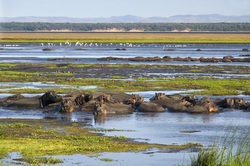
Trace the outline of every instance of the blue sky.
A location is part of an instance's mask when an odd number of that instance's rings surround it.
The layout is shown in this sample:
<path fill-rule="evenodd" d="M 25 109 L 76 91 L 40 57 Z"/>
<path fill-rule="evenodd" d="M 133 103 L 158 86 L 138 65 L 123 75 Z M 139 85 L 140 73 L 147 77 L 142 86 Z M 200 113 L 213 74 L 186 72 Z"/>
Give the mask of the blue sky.
<path fill-rule="evenodd" d="M 31 16 L 55 16 L 78 17 L 108 17 L 112 16 L 133 15 L 145 17 L 149 17 L 158 16 L 166 17 L 176 15 L 195 14 L 210 14 L 233 15 L 250 15 L 250 0 L 0 0 L 0 17 L 8 17 Z"/>

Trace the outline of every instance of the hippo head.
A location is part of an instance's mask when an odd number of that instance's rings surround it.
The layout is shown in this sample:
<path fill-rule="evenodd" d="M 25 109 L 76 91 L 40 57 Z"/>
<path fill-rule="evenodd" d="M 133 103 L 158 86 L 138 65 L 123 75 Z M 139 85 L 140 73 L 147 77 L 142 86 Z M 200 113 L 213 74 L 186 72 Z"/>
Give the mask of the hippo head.
<path fill-rule="evenodd" d="M 225 102 L 226 106 L 230 108 L 234 108 L 234 99 L 230 98 L 225 98 Z"/>
<path fill-rule="evenodd" d="M 211 101 L 212 100 L 208 97 L 203 97 L 200 101 L 201 104 L 206 103 L 210 103 Z"/>
<path fill-rule="evenodd" d="M 241 98 L 234 98 L 234 107 L 236 108 L 240 108 L 246 104 L 245 100 L 244 100 Z"/>
<path fill-rule="evenodd" d="M 193 95 L 186 95 L 188 96 L 184 96 L 183 99 L 187 101 L 193 105 L 195 105 L 197 101 L 196 97 Z"/>
<path fill-rule="evenodd" d="M 108 112 L 108 106 L 107 108 L 106 104 L 102 103 L 95 103 L 93 115 L 94 113 L 95 116 L 100 115 L 106 115 Z"/>
<path fill-rule="evenodd" d="M 177 103 L 180 103 L 178 104 L 188 107 L 192 106 L 192 104 L 188 101 L 184 99 L 183 99 Z"/>
<path fill-rule="evenodd" d="M 72 101 L 70 99 L 67 99 L 63 100 L 60 104 L 60 108 L 61 108 L 60 112 L 65 113 L 70 113 L 74 111 L 74 109 Z"/>
<path fill-rule="evenodd" d="M 204 104 L 206 108 L 209 113 L 214 112 L 218 112 L 219 110 L 219 109 L 215 103 L 211 101 L 207 101 L 205 102 L 204 103 Z"/>
<path fill-rule="evenodd" d="M 101 102 L 110 102 L 111 100 L 111 96 L 106 94 L 105 95 L 101 95 L 97 97 L 97 100 Z"/>
<path fill-rule="evenodd" d="M 62 99 L 62 97 L 58 96 L 56 92 L 54 91 L 48 91 L 39 98 L 40 104 L 42 108 L 48 105 L 53 103 L 60 102 Z"/>
<path fill-rule="evenodd" d="M 83 94 L 81 94 L 79 95 L 75 98 L 75 103 L 80 106 L 84 104 L 85 102 L 84 96 L 85 97 Z"/>
<path fill-rule="evenodd" d="M 132 94 L 131 98 L 128 99 L 125 104 L 129 104 L 128 105 L 130 104 L 135 107 L 139 106 L 143 101 L 144 103 L 144 98 L 143 98 L 140 96 L 136 94 Z"/>
<path fill-rule="evenodd" d="M 165 93 L 155 93 L 155 96 L 150 99 L 151 101 L 154 100 L 161 100 L 166 98 L 166 97 Z"/>
<path fill-rule="evenodd" d="M 92 99 L 93 99 L 93 96 L 89 94 L 82 94 L 78 95 L 75 99 L 75 103 L 80 106 L 86 103 Z"/>

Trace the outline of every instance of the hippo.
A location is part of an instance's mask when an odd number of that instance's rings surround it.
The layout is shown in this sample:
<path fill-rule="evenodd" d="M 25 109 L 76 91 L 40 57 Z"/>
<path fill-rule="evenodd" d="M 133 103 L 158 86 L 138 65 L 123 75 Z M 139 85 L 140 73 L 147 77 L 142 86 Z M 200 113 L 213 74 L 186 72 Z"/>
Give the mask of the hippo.
<path fill-rule="evenodd" d="M 111 102 L 112 101 L 111 96 L 112 95 L 106 94 L 102 95 L 101 95 L 96 98 L 97 101 L 102 102 Z"/>
<path fill-rule="evenodd" d="M 189 106 L 190 107 L 192 104 L 191 103 L 183 99 L 182 100 L 175 103 L 167 107 L 170 112 L 185 112 Z"/>
<path fill-rule="evenodd" d="M 154 100 L 149 102 L 151 102 L 157 104 L 163 107 L 164 108 L 166 108 L 170 106 L 175 103 L 176 103 L 176 101 L 172 99 L 168 98 L 160 100 Z"/>
<path fill-rule="evenodd" d="M 19 94 L 15 94 L 17 95 L 14 95 L 0 99 L 0 106 L 5 106 L 9 104 L 7 103 L 10 103 L 20 99 L 24 98 L 24 96 Z"/>
<path fill-rule="evenodd" d="M 12 99 L 7 101 L 5 104 L 6 107 L 11 108 L 15 108 L 30 109 L 38 109 L 40 108 L 39 97 L 40 96 L 30 97 L 25 97 L 21 96 L 21 97 L 17 99 L 16 97 L 13 101 Z"/>
<path fill-rule="evenodd" d="M 155 96 L 151 98 L 150 97 L 150 101 L 156 100 L 160 100 L 167 99 L 167 95 L 166 97 L 165 93 L 155 93 Z"/>
<path fill-rule="evenodd" d="M 188 102 L 193 105 L 195 105 L 197 102 L 197 98 L 193 95 L 189 95 L 185 96 L 181 99 L 184 100 Z"/>
<path fill-rule="evenodd" d="M 169 95 L 166 97 L 170 97 L 168 98 L 172 99 L 176 101 L 179 101 L 183 99 L 183 96 L 179 94 L 175 94 L 173 95 Z"/>
<path fill-rule="evenodd" d="M 132 105 L 132 107 L 136 109 L 143 101 L 144 103 L 144 98 L 136 94 L 132 94 L 131 96 L 124 104 Z"/>
<path fill-rule="evenodd" d="M 241 98 L 225 98 L 225 99 L 218 103 L 218 106 L 223 108 L 227 108 L 240 109 L 244 109 L 244 108 L 246 104 L 245 100 L 244 100 Z"/>
<path fill-rule="evenodd" d="M 55 108 L 57 112 L 58 111 L 62 113 L 69 113 L 74 112 L 74 106 L 72 100 L 68 99 L 65 99 L 61 101 L 60 105 L 59 105 Z"/>
<path fill-rule="evenodd" d="M 114 93 L 108 93 L 110 96 L 111 94 L 112 102 L 117 103 L 121 103 L 130 105 L 131 104 L 135 104 L 133 103 L 141 101 L 144 99 L 138 95 L 132 94 L 120 93 L 116 93 L 112 92 Z"/>
<path fill-rule="evenodd" d="M 60 102 L 62 101 L 62 97 L 58 95 L 57 94 L 55 91 L 48 91 L 39 98 L 40 106 L 42 108 L 43 108 L 49 105 L 50 104 Z"/>
<path fill-rule="evenodd" d="M 93 114 L 95 115 L 99 115 L 114 114 L 126 114 L 135 112 L 135 110 L 129 105 L 124 104 L 120 103 L 96 103 Z"/>
<path fill-rule="evenodd" d="M 95 109 L 96 103 L 100 103 L 93 99 L 89 101 L 80 106 L 79 107 L 80 110 L 85 111 L 93 111 Z"/>
<path fill-rule="evenodd" d="M 207 97 L 204 97 L 193 106 L 187 108 L 186 112 L 193 113 L 207 113 L 218 112 L 219 110 L 219 109 L 216 104 Z"/>
<path fill-rule="evenodd" d="M 140 112 L 165 112 L 165 110 L 161 105 L 151 102 L 144 102 L 140 104 L 137 109 L 139 113 Z"/>
<path fill-rule="evenodd" d="M 74 101 L 75 101 L 76 105 L 81 106 L 93 99 L 93 95 L 91 94 L 81 94 L 77 96 Z"/>

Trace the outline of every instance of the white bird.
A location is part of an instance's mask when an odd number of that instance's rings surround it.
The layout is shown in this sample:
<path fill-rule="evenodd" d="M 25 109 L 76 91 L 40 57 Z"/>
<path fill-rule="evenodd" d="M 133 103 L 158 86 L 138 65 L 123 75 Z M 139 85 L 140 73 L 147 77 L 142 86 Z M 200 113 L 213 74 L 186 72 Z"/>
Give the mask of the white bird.
<path fill-rule="evenodd" d="M 78 40 L 75 45 L 76 47 L 79 43 L 79 42 Z"/>
<path fill-rule="evenodd" d="M 68 45 L 70 44 L 68 40 L 64 43 Z"/>

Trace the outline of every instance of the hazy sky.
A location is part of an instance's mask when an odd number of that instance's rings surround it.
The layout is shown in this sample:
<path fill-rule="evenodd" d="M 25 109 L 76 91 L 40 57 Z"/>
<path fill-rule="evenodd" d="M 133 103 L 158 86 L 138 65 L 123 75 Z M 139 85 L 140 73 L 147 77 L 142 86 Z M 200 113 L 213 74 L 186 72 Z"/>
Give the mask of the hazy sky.
<path fill-rule="evenodd" d="M 210 14 L 233 15 L 250 15 L 250 0 L 0 0 L 0 16 L 3 17 L 35 16 L 56 16 L 79 17 L 107 17 L 111 16 L 132 15 L 147 17 L 158 16 L 166 17 L 175 15 L 192 14 Z"/>

